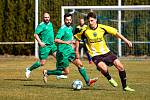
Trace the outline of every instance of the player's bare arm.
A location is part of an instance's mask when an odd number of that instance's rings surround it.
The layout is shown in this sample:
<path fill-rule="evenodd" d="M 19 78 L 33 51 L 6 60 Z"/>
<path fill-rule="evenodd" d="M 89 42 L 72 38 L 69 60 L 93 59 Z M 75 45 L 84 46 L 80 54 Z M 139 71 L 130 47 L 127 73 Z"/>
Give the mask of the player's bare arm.
<path fill-rule="evenodd" d="M 68 45 L 73 43 L 73 41 L 64 41 L 60 39 L 55 39 L 55 43 L 68 44 Z"/>
<path fill-rule="evenodd" d="M 35 39 L 36 39 L 41 47 L 47 46 L 44 44 L 46 43 L 43 43 L 37 34 L 34 34 Z"/>
<path fill-rule="evenodd" d="M 121 39 L 130 47 L 132 47 L 132 42 L 125 38 L 122 34 L 118 33 L 117 32 L 116 37 Z"/>

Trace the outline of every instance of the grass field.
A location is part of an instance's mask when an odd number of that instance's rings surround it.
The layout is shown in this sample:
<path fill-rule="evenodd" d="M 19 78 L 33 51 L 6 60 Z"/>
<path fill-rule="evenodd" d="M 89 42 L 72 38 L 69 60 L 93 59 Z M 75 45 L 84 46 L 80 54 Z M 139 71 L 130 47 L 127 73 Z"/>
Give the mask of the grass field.
<path fill-rule="evenodd" d="M 122 60 L 123 63 L 126 69 L 128 78 L 128 85 L 136 90 L 135 92 L 123 92 L 121 86 L 119 78 L 117 71 L 114 67 L 109 68 L 109 70 L 114 79 L 120 84 L 117 88 L 112 87 L 108 82 L 96 69 L 94 64 L 90 65 L 88 64 L 86 60 L 83 60 L 83 64 L 87 67 L 87 71 L 90 77 L 99 77 L 99 79 L 96 84 L 95 88 L 90 88 L 84 87 L 83 90 L 79 91 L 74 91 L 71 89 L 71 85 L 73 80 L 78 79 L 82 80 L 84 82 L 82 78 L 78 72 L 75 66 L 71 64 L 70 67 L 70 74 L 68 75 L 68 79 L 64 79 L 58 80 L 53 76 L 49 76 L 48 80 L 48 84 L 44 84 L 42 78 L 42 68 L 33 71 L 29 80 L 25 80 L 25 68 L 30 65 L 35 61 L 34 57 L 1 57 L 0 60 L 0 100 L 150 100 L 150 60 Z M 55 63 L 53 59 L 49 58 L 47 63 L 46 64 L 43 68 L 48 69 L 54 69 L 55 67 Z"/>

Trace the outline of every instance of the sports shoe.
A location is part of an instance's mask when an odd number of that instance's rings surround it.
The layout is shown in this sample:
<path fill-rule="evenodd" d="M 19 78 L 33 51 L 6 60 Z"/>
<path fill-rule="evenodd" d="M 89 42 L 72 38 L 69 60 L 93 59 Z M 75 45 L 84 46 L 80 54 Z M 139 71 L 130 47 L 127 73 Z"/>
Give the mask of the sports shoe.
<path fill-rule="evenodd" d="M 47 79 L 48 75 L 47 74 L 47 70 L 44 70 L 43 73 L 43 79 L 44 83 L 47 83 Z"/>
<path fill-rule="evenodd" d="M 110 84 L 114 87 L 117 87 L 118 85 L 116 81 L 112 78 L 109 80 L 108 80 Z"/>
<path fill-rule="evenodd" d="M 129 91 L 133 92 L 136 91 L 128 86 L 126 86 L 123 90 L 125 91 Z"/>
<path fill-rule="evenodd" d="M 68 77 L 65 75 L 58 75 L 57 74 L 56 79 L 66 79 Z"/>
<path fill-rule="evenodd" d="M 25 72 L 27 80 L 30 76 L 31 72 L 28 67 L 27 69 L 26 67 L 26 72 Z"/>
<path fill-rule="evenodd" d="M 90 86 L 93 86 L 98 79 L 98 77 L 92 79 L 90 79 L 88 84 L 86 85 Z"/>

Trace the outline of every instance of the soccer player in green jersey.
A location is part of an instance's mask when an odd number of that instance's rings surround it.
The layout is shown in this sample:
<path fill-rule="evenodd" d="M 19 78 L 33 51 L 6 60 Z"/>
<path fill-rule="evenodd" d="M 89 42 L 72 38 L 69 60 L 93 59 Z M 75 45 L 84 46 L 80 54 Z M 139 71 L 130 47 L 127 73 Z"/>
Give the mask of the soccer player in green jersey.
<path fill-rule="evenodd" d="M 51 22 L 50 21 L 50 15 L 48 13 L 44 13 L 43 23 L 42 21 L 38 26 L 35 31 L 34 36 L 37 41 L 39 45 L 39 58 L 40 60 L 35 62 L 33 65 L 27 68 L 26 69 L 26 78 L 29 78 L 30 77 L 31 71 L 32 71 L 37 68 L 44 65 L 46 62 L 47 57 L 48 59 L 49 54 L 54 55 L 52 56 L 56 57 L 56 52 L 57 48 L 54 42 L 54 37 L 53 26 Z"/>
<path fill-rule="evenodd" d="M 121 63 L 119 59 L 117 59 L 116 55 L 113 54 L 109 49 L 106 44 L 106 42 L 104 36 L 106 34 L 110 34 L 116 36 L 116 37 L 121 39 L 130 47 L 132 47 L 132 43 L 122 35 L 119 33 L 118 33 L 116 29 L 109 26 L 104 25 L 100 24 L 97 24 L 96 14 L 93 12 L 89 12 L 91 13 L 88 13 L 87 17 L 89 24 L 89 25 L 86 29 L 75 35 L 76 39 L 80 41 L 85 39 L 86 43 L 86 47 L 88 51 L 91 56 L 93 61 L 97 67 L 97 68 L 108 80 L 111 85 L 115 87 L 118 86 L 117 82 L 111 77 L 108 71 L 108 67 L 106 66 L 110 66 L 114 65 L 118 70 L 122 85 L 123 90 L 126 91 L 135 91 L 135 90 L 129 87 L 126 82 L 126 72 L 124 68 L 122 63 Z"/>
<path fill-rule="evenodd" d="M 58 44 L 57 49 L 56 58 L 57 60 L 56 65 L 56 69 L 54 70 L 44 70 L 43 73 L 44 76 L 43 77 L 44 82 L 47 83 L 47 79 L 49 75 L 65 75 L 69 74 L 69 69 L 68 67 L 70 62 L 71 62 L 75 65 L 76 65 L 80 73 L 84 79 L 87 85 L 90 86 L 94 84 L 97 80 L 97 78 L 91 79 L 89 79 L 88 74 L 87 76 L 86 70 L 83 66 L 81 60 L 77 57 L 79 57 L 78 51 L 76 54 L 73 47 L 72 46 L 72 45 L 75 41 L 73 39 L 72 26 L 71 28 L 72 19 L 72 15 L 70 14 L 66 14 L 65 13 L 64 18 L 65 25 L 61 26 L 59 29 L 57 34 L 55 38 L 55 42 Z"/>

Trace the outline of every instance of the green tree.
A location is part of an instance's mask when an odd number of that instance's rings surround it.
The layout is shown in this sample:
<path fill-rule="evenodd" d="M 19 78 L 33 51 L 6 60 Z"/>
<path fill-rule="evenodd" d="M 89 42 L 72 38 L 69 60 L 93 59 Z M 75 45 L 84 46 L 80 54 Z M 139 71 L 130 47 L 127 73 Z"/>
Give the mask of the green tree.
<path fill-rule="evenodd" d="M 4 8 L 3 13 L 4 15 L 3 30 L 2 34 L 3 33 L 2 35 L 3 39 L 3 41 L 8 41 L 6 42 L 11 41 L 15 41 L 13 40 L 15 29 L 14 31 L 15 26 L 14 21 L 15 21 L 14 14 L 14 8 L 15 10 L 13 3 L 14 5 L 14 1 L 13 0 L 9 1 L 11 0 L 5 0 L 4 3 Z M 12 48 L 13 48 L 11 44 L 11 46 L 4 45 L 3 49 L 4 48 L 5 49 L 5 53 L 7 53 L 11 52 Z"/>

